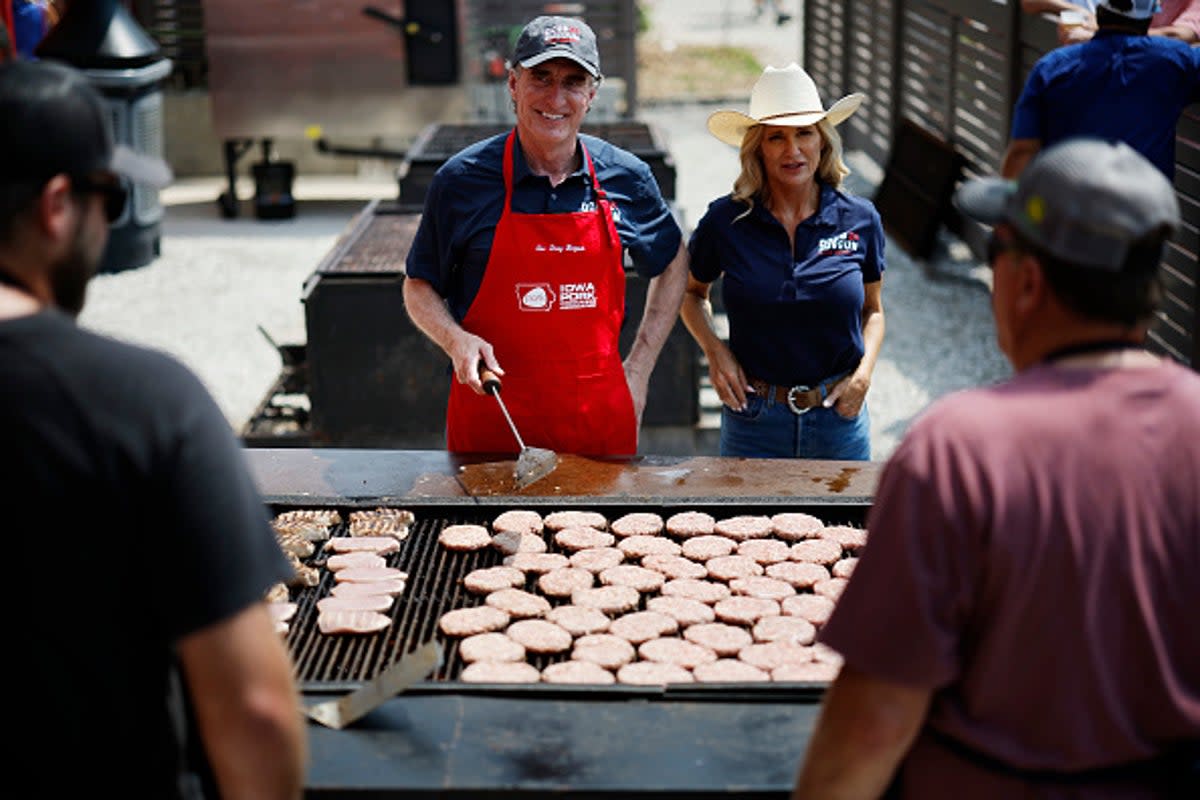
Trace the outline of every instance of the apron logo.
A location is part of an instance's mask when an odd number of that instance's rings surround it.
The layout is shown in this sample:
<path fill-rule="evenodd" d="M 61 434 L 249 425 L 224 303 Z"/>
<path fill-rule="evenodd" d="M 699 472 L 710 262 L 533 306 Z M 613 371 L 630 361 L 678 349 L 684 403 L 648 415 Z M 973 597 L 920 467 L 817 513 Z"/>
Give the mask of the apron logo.
<path fill-rule="evenodd" d="M 570 283 L 560 284 L 559 293 L 560 310 L 593 308 L 597 307 L 597 298 L 594 283 L 590 282 Z"/>
<path fill-rule="evenodd" d="M 860 241 L 860 236 L 852 230 L 832 237 L 820 239 L 818 243 L 818 255 L 843 255 L 855 252 L 859 249 Z"/>
<path fill-rule="evenodd" d="M 517 283 L 516 288 L 519 311 L 550 311 L 555 301 L 556 296 L 550 284 L 544 283 L 531 284 L 527 283 Z"/>

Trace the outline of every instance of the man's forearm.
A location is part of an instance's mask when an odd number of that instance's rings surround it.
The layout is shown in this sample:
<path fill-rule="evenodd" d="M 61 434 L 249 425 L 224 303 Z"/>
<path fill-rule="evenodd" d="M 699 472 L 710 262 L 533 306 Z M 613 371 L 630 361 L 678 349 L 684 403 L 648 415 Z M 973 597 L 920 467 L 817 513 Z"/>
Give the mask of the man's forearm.
<path fill-rule="evenodd" d="M 633 344 L 625 362 L 626 372 L 644 375 L 647 379 L 678 316 L 687 280 L 687 254 L 682 244 L 676 256 L 663 273 L 650 281 L 642 318 Z"/>

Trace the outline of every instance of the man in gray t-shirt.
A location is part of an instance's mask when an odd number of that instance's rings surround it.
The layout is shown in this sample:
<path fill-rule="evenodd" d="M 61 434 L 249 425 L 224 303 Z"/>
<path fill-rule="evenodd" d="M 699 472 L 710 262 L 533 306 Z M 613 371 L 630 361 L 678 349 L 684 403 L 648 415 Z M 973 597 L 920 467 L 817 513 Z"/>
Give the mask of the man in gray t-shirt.
<path fill-rule="evenodd" d="M 959 207 L 970 216 L 996 225 L 989 261 L 995 273 L 993 306 L 999 342 L 1018 374 L 998 386 L 965 391 L 939 401 L 914 424 L 884 470 L 868 521 L 868 545 L 820 640 L 844 655 L 843 670 L 831 686 L 797 781 L 795 798 L 853 797 L 934 797 L 1145 798 L 1195 796 L 1196 743 L 1200 740 L 1200 637 L 1195 636 L 1200 591 L 1200 376 L 1140 347 L 1159 291 L 1158 265 L 1164 241 L 1179 220 L 1172 188 L 1150 163 L 1123 144 L 1076 139 L 1047 149 L 1014 184 L 993 180 L 970 182 L 959 194 Z"/>

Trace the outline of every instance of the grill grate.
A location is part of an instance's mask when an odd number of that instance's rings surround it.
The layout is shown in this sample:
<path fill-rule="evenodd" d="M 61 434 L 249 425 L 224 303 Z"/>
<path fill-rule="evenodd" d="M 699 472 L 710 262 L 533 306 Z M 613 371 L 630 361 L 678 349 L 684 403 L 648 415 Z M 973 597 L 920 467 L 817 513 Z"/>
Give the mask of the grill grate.
<path fill-rule="evenodd" d="M 458 681 L 465 665 L 458 656 L 458 639 L 444 637 L 436 628 L 442 615 L 453 609 L 483 605 L 484 597 L 465 591 L 461 579 L 472 570 L 501 564 L 503 555 L 493 549 L 462 553 L 445 550 L 437 541 L 442 528 L 455 524 L 488 525 L 503 509 L 470 508 L 462 509 L 413 509 L 417 517 L 399 551 L 386 556 L 387 564 L 409 573 L 406 591 L 397 598 L 390 614 L 394 623 L 385 631 L 372 635 L 325 635 L 318 631 L 316 601 L 327 596 L 334 583 L 332 573 L 322 567 L 319 585 L 292 592 L 298 607 L 286 638 L 295 666 L 297 680 L 306 692 L 352 688 L 371 679 L 416 647 L 436 638 L 443 643 L 444 663 L 428 680 L 434 682 Z M 799 511 L 814 514 L 829 524 L 863 525 L 867 506 L 839 505 L 818 507 L 772 508 L 770 512 Z M 680 510 L 706 510 L 719 519 L 740 514 L 765 513 L 762 509 L 725 507 L 651 508 L 643 507 L 616 509 L 609 507 L 598 509 L 611 520 L 630 511 L 655 511 L 665 517 Z M 527 661 L 539 669 L 569 658 L 569 653 L 554 655 L 530 654 Z M 550 552 L 571 554 L 557 546 L 551 534 L 544 534 Z M 305 563 L 322 564 L 326 555 L 324 545 Z M 537 575 L 530 575 L 523 589 L 541 595 L 536 588 Z M 349 535 L 345 521 L 333 531 L 333 537 Z M 553 606 L 570 603 L 567 599 L 547 598 Z M 645 610 L 645 595 L 637 610 Z M 290 509 L 274 508 L 274 514 Z M 351 508 L 341 514 L 346 519 Z"/>
<path fill-rule="evenodd" d="M 420 213 L 375 213 L 377 209 L 373 208 L 363 214 L 358 230 L 344 240 L 344 247 L 337 250 L 337 257 L 325 260 L 318 271 L 324 274 L 339 273 L 372 274 L 401 274 L 404 270 L 404 262 L 417 231 L 421 217 Z"/>

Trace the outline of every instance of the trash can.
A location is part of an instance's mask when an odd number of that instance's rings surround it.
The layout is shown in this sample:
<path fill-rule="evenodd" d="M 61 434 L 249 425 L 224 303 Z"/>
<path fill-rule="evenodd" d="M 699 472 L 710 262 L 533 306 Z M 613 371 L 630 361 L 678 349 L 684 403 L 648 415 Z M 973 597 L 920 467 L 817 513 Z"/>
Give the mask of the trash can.
<path fill-rule="evenodd" d="M 37 48 L 37 58 L 64 62 L 81 70 L 104 98 L 111 112 L 115 141 L 138 152 L 164 157 L 162 83 L 171 74 L 172 62 L 163 56 L 158 45 L 116 0 L 72 3 Z M 157 188 L 134 182 L 129 187 L 130 201 L 121 217 L 112 224 L 107 246 L 99 268 L 100 272 L 115 272 L 147 265 L 159 255 L 163 209 Z"/>

